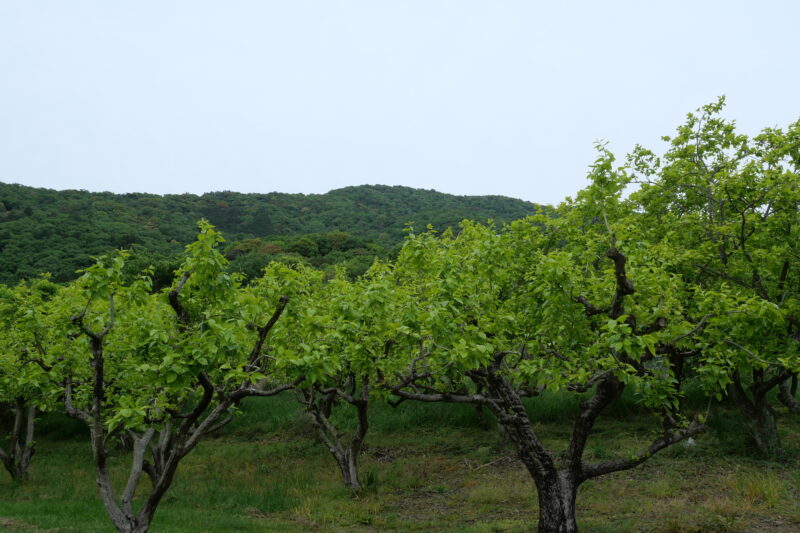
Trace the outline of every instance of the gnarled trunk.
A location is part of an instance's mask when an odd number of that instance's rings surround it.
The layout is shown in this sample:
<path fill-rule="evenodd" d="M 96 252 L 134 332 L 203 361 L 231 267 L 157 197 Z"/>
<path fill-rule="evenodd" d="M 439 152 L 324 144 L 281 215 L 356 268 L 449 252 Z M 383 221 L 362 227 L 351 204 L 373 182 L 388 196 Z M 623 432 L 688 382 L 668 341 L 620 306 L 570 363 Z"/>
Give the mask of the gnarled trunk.
<path fill-rule="evenodd" d="M 114 520 L 114 523 L 119 533 L 147 533 L 149 530 L 150 524 L 152 520 L 152 516 L 143 517 L 141 515 L 134 517 L 126 517 L 119 520 Z"/>
<path fill-rule="evenodd" d="M 311 389 L 298 390 L 298 400 L 304 404 L 311 415 L 312 422 L 318 434 L 336 461 L 342 473 L 344 485 L 356 491 L 362 487 L 358 474 L 357 459 L 363 447 L 363 443 L 368 430 L 368 407 L 369 385 L 367 380 L 363 378 L 359 394 L 350 394 L 340 389 L 333 389 L 322 391 Z M 330 419 L 333 405 L 338 398 L 342 398 L 357 410 L 357 425 L 348 443 L 344 443 L 339 432 Z"/>
<path fill-rule="evenodd" d="M 343 456 L 336 458 L 343 476 L 344 484 L 351 489 L 356 490 L 361 488 L 361 483 L 359 479 L 357 465 L 357 460 L 358 452 L 355 452 L 352 448 L 348 448 Z"/>
<path fill-rule="evenodd" d="M 553 458 L 541 445 L 533 432 L 528 418 L 500 413 L 496 413 L 508 439 L 517 447 L 518 456 L 526 467 L 534 482 L 537 490 L 539 511 L 537 532 L 542 533 L 577 533 L 577 526 L 575 511 L 576 495 L 581 479 L 569 464 L 564 468 L 558 468 Z M 525 408 L 520 400 L 518 407 Z"/>
<path fill-rule="evenodd" d="M 34 428 L 36 412 L 36 407 L 28 405 L 23 399 L 18 399 L 14 409 L 14 424 L 8 445 L 8 451 L 0 449 L 0 459 L 12 478 L 17 481 L 25 481 L 28 476 L 28 470 L 34 451 Z"/>
<path fill-rule="evenodd" d="M 498 400 L 488 404 L 496 417 L 506 436 L 515 446 L 519 457 L 529 472 L 537 488 L 539 508 L 538 533 L 577 533 L 577 525 L 575 510 L 575 505 L 578 486 L 583 479 L 580 472 L 580 457 L 583 451 L 583 445 L 594 420 L 594 415 L 589 424 L 581 427 L 580 443 L 579 448 L 571 447 L 569 452 L 577 455 L 577 461 L 567 460 L 561 468 L 557 466 L 555 458 L 546 450 L 534 432 L 525 407 L 519 395 L 503 377 L 489 371 L 485 376 L 489 391 Z M 609 393 L 609 398 L 602 398 L 602 405 L 592 406 L 592 412 L 603 408 L 621 388 L 614 384 L 614 391 Z"/>
<path fill-rule="evenodd" d="M 782 450 L 774 412 L 767 399 L 767 394 L 771 388 L 780 383 L 774 378 L 766 381 L 762 372 L 754 372 L 753 382 L 748 388 L 751 394 L 747 394 L 738 373 L 734 374 L 733 381 L 728 389 L 734 402 L 742 411 L 750 422 L 754 439 L 759 450 L 766 455 L 776 457 L 782 455 Z"/>
<path fill-rule="evenodd" d="M 538 494 L 539 514 L 538 533 L 574 533 L 578 531 L 575 513 L 575 507 L 578 483 L 569 472 L 558 471 L 544 479 L 536 481 Z"/>
<path fill-rule="evenodd" d="M 759 396 L 754 399 L 754 405 L 755 415 L 753 419 L 754 436 L 759 449 L 770 456 L 781 456 L 782 450 L 774 412 L 765 397 Z"/>

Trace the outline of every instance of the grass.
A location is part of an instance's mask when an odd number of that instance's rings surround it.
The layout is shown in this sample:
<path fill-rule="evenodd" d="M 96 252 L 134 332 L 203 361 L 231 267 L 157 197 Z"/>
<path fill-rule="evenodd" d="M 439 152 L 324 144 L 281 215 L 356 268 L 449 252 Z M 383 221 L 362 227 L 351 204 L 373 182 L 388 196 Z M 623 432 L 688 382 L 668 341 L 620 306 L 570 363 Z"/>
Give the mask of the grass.
<path fill-rule="evenodd" d="M 404 403 L 396 409 L 378 404 L 371 412 L 371 431 L 359 463 L 366 488 L 356 495 L 343 488 L 334 461 L 316 439 L 304 414 L 298 410 L 291 395 L 245 402 L 242 415 L 217 436 L 204 442 L 182 462 L 174 484 L 157 512 L 152 532 L 413 532 L 474 533 L 535 531 L 536 491 L 527 473 L 491 425 L 491 417 L 469 406 Z M 789 459 L 781 463 L 751 457 L 726 434 L 720 439 L 720 427 L 696 439 L 692 447 L 680 444 L 662 452 L 638 468 L 584 483 L 579 492 L 577 510 L 582 533 L 623 532 L 684 533 L 764 531 L 769 533 L 800 531 L 800 508 L 796 505 L 800 491 L 800 420 L 781 411 L 780 428 Z M 40 423 L 40 440 L 28 484 L 13 484 L 6 475 L 0 479 L 0 531 L 29 532 L 105 532 L 113 530 L 97 494 L 85 430 L 78 424 L 54 415 Z M 587 448 L 587 459 L 602 460 L 635 452 L 659 428 L 656 422 L 641 416 L 631 398 L 624 398 L 601 418 Z M 575 412 L 573 403 L 554 395 L 528 405 L 542 441 L 556 450 L 564 448 L 570 428 L 562 422 Z M 112 465 L 120 480 L 126 472 L 125 457 L 119 456 Z M 727 417 L 735 426 L 735 412 L 718 414 L 718 424 Z"/>

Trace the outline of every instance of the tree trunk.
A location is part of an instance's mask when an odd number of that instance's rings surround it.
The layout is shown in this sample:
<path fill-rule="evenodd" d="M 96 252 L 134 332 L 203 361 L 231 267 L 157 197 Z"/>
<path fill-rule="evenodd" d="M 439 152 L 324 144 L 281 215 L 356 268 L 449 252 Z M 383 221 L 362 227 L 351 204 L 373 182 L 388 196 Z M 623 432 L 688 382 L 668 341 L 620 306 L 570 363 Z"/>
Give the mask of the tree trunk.
<path fill-rule="evenodd" d="M 348 448 L 343 455 L 336 457 L 337 462 L 342 472 L 344 484 L 350 489 L 357 490 L 361 488 L 361 484 L 358 476 L 357 463 L 357 453 L 353 452 L 352 448 Z"/>
<path fill-rule="evenodd" d="M 790 378 L 782 382 L 781 381 L 778 398 L 792 413 L 800 413 L 800 403 L 798 403 L 796 397 L 798 385 L 798 377 L 796 374 Z"/>
<path fill-rule="evenodd" d="M 356 397 L 345 393 L 334 391 L 323 394 L 311 389 L 298 390 L 298 398 L 306 407 L 311 415 L 312 422 L 318 434 L 336 461 L 342 473 L 344 483 L 349 489 L 357 490 L 362 487 L 358 476 L 357 459 L 363 447 L 363 443 L 368 430 L 368 400 L 369 388 L 366 379 L 362 385 L 360 395 Z M 338 430 L 330 420 L 333 404 L 337 400 L 337 395 L 341 395 L 346 402 L 356 409 L 357 415 L 357 425 L 348 443 L 345 444 Z"/>
<path fill-rule="evenodd" d="M 576 533 L 575 502 L 579 481 L 569 468 L 559 470 L 553 457 L 544 447 L 535 434 L 525 407 L 516 391 L 502 376 L 490 373 L 486 377 L 489 391 L 499 400 L 488 405 L 498 419 L 498 426 L 503 428 L 505 434 L 517 449 L 518 456 L 529 472 L 537 488 L 539 508 L 538 533 Z"/>
<path fill-rule="evenodd" d="M 538 456 L 531 446 L 521 446 L 516 442 L 518 454 L 528 470 L 536 486 L 538 498 L 539 513 L 538 520 L 538 533 L 574 533 L 578 532 L 575 510 L 577 491 L 580 481 L 572 472 L 569 467 L 557 469 L 550 455 Z M 510 436 L 516 431 L 509 431 Z"/>
<path fill-rule="evenodd" d="M 152 516 L 148 517 L 136 516 L 138 517 L 128 517 L 122 520 L 114 520 L 114 523 L 119 533 L 147 533 L 151 522 Z"/>
<path fill-rule="evenodd" d="M 0 448 L 0 457 L 6 469 L 15 481 L 27 481 L 30 461 L 34 453 L 33 441 L 36 410 L 35 406 L 26 406 L 25 401 L 20 399 L 15 406 L 15 415 L 13 431 L 10 439 L 8 452 Z"/>
<path fill-rule="evenodd" d="M 759 383 L 755 383 L 749 387 L 752 393 L 752 398 L 748 396 L 741 383 L 739 375 L 735 374 L 729 389 L 730 395 L 734 402 L 742 411 L 748 419 L 751 425 L 754 439 L 759 450 L 767 456 L 775 457 L 781 455 L 782 451 L 775 416 L 766 396 L 769 389 L 758 387 Z"/>
<path fill-rule="evenodd" d="M 758 448 L 763 452 L 769 456 L 774 457 L 780 456 L 782 452 L 774 411 L 769 404 L 765 396 L 758 396 L 754 399 L 755 415 L 753 420 L 754 434 Z"/>
<path fill-rule="evenodd" d="M 575 514 L 575 506 L 578 484 L 567 472 L 560 471 L 551 476 L 535 480 L 538 493 L 539 514 L 538 533 L 574 533 L 578 532 Z"/>

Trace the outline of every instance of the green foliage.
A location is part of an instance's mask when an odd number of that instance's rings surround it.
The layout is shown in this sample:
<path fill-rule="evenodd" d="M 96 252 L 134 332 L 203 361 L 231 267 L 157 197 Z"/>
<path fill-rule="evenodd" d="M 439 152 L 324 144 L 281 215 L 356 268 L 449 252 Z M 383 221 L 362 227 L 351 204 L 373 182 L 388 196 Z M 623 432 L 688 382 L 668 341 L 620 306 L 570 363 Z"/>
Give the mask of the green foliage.
<path fill-rule="evenodd" d="M 233 243 L 226 248 L 226 255 L 231 261 L 229 271 L 241 273 L 246 281 L 252 280 L 261 276 L 264 268 L 272 261 L 277 261 L 292 265 L 302 263 L 324 270 L 328 277 L 334 276 L 338 267 L 343 267 L 348 276 L 353 279 L 365 273 L 376 258 L 386 259 L 392 252 L 382 245 L 359 238 L 354 237 L 347 233 L 339 231 L 294 236 L 274 237 L 268 239 L 253 238 Z"/>
<path fill-rule="evenodd" d="M 641 185 L 626 203 L 636 221 L 640 240 L 672 251 L 667 269 L 686 284 L 687 315 L 702 323 L 702 356 L 706 362 L 699 375 L 719 399 L 727 390 L 754 423 L 756 435 L 766 453 L 779 453 L 780 448 L 765 393 L 800 370 L 800 222 L 800 121 L 790 124 L 787 129 L 768 128 L 752 138 L 736 132 L 735 123 L 722 118 L 723 98 L 690 114 L 673 137 L 663 138 L 670 144 L 662 158 L 639 146 L 629 157 L 628 164 L 633 173 L 625 179 Z"/>
<path fill-rule="evenodd" d="M 595 207 L 576 204 L 564 207 L 562 216 L 549 222 L 538 216 L 497 229 L 472 223 L 464 223 L 458 236 L 447 233 L 440 237 L 432 232 L 411 236 L 394 265 L 398 284 L 409 284 L 416 295 L 416 314 L 406 327 L 436 355 L 426 362 L 452 392 L 471 385 L 459 375 L 489 365 L 498 352 L 504 354 L 511 376 L 520 386 L 545 387 L 549 390 L 580 390 L 596 375 L 610 372 L 635 389 L 641 402 L 655 408 L 676 404 L 679 393 L 667 361 L 658 348 L 692 329 L 684 319 L 679 280 L 658 267 L 663 251 L 617 238 L 617 244 L 627 257 L 628 274 L 636 281 L 637 292 L 627 297 L 616 319 L 601 312 L 590 316 L 581 301 L 600 302 L 612 301 L 616 285 L 613 263 L 604 258 L 605 224 L 599 221 L 592 227 L 583 223 Z M 647 324 L 658 324 L 662 319 L 666 326 L 642 333 Z M 620 236 L 626 227 L 616 223 Z"/>
<path fill-rule="evenodd" d="M 11 288 L 0 286 L 0 402 L 23 401 L 27 405 L 35 406 L 40 410 L 53 409 L 59 388 L 54 384 L 54 377 L 48 369 L 55 363 L 53 345 L 59 342 L 59 327 L 52 312 L 59 288 L 45 277 L 28 282 L 22 282 Z"/>
<path fill-rule="evenodd" d="M 119 429 L 142 429 L 148 420 L 161 420 L 169 413 L 178 414 L 185 402 L 198 394 L 199 386 L 197 376 L 202 373 L 221 391 L 238 387 L 243 383 L 253 383 L 265 377 L 249 360 L 258 335 L 256 326 L 265 323 L 274 310 L 280 295 L 299 291 L 291 286 L 295 272 L 279 264 L 271 266 L 270 277 L 246 289 L 240 287 L 238 275 L 227 272 L 228 262 L 218 249 L 224 239 L 208 222 L 201 221 L 198 238 L 186 247 L 185 258 L 168 290 L 179 292 L 181 314 L 176 314 L 166 291 L 152 293 L 150 272 L 131 280 L 125 269 L 126 253 L 103 258 L 85 270 L 82 276 L 65 291 L 62 316 L 78 317 L 80 327 L 95 333 L 108 329 L 108 335 L 104 338 L 105 386 L 108 391 L 105 406 L 105 423 L 110 432 Z M 72 391 L 76 407 L 89 410 L 93 388 L 91 335 L 83 335 L 76 338 L 64 355 L 63 369 L 75 384 Z"/>
<path fill-rule="evenodd" d="M 354 276 L 363 273 L 376 255 L 381 255 L 402 239 L 402 228 L 410 221 L 442 227 L 455 226 L 462 218 L 511 220 L 530 214 L 536 206 L 528 202 L 496 196 L 464 197 L 402 187 L 374 186 L 347 187 L 321 195 L 283 194 L 245 194 L 222 192 L 194 195 L 170 195 L 93 193 L 72 190 L 56 191 L 0 183 L 0 283 L 8 283 L 49 271 L 57 282 L 74 279 L 76 270 L 89 266 L 95 257 L 119 248 L 138 248 L 152 255 L 155 264 L 179 255 L 183 246 L 194 238 L 196 219 L 205 218 L 225 233 L 232 242 L 268 237 L 267 244 L 275 237 L 311 234 L 303 246 L 301 237 L 286 243 L 285 252 L 292 246 L 317 266 L 348 261 L 354 263 L 348 268 Z M 249 278 L 255 277 L 260 266 L 242 265 Z M 162 286 L 165 275 L 156 268 L 153 285 Z M 360 259 L 359 247 L 367 248 L 368 260 Z M 336 258 L 331 252 L 344 252 L 347 258 Z M 360 240 L 367 246 L 355 246 L 351 239 Z M 240 252 L 253 251 L 244 246 Z M 314 262 L 317 256 L 328 258 Z M 349 238 L 337 232 L 347 232 Z"/>
<path fill-rule="evenodd" d="M 156 427 L 185 429 L 179 459 L 227 412 L 235 411 L 241 398 L 290 382 L 305 396 L 307 410 L 315 407 L 330 422 L 352 427 L 333 403 L 313 407 L 314 395 L 334 395 L 361 409 L 366 418 L 366 402 L 406 392 L 410 398 L 473 402 L 490 407 L 496 420 L 517 431 L 515 445 L 544 467 L 565 460 L 588 478 L 632 467 L 666 446 L 700 430 L 702 416 L 689 424 L 683 387 L 699 388 L 719 401 L 732 390 L 752 420 L 772 412 L 767 403 L 771 388 L 800 370 L 800 122 L 749 138 L 720 117 L 723 99 L 690 114 L 661 157 L 639 146 L 622 167 L 602 144 L 589 173 L 590 185 L 552 213 L 542 212 L 507 224 L 464 221 L 455 230 L 411 230 L 396 256 L 390 248 L 400 223 L 417 201 L 415 215 L 447 227 L 462 206 L 474 217 L 497 208 L 530 212 L 530 204 L 507 204 L 497 198 L 464 200 L 405 188 L 359 187 L 330 192 L 327 195 L 237 195 L 231 192 L 200 197 L 119 196 L 68 191 L 63 194 L 1 185 L 10 192 L 1 203 L 0 247 L 6 262 L 32 258 L 4 271 L 10 279 L 28 275 L 43 257 L 31 252 L 30 243 L 62 241 L 66 250 L 86 236 L 94 236 L 102 221 L 117 221 L 82 254 L 121 246 L 131 247 L 89 263 L 83 254 L 56 257 L 54 265 L 83 266 L 80 277 L 60 288 L 46 277 L 0 289 L 0 400 L 23 399 L 46 409 L 63 393 L 70 413 L 91 423 L 96 456 L 115 437 L 130 433 L 149 440 Z M 638 415 L 631 402 L 658 415 L 665 427 L 642 454 L 618 458 L 612 448 L 596 443 L 586 450 L 597 459 L 617 459 L 596 465 L 582 462 L 588 436 L 600 412 L 617 400 L 616 408 Z M 534 424 L 575 416 L 576 425 L 565 454 L 550 454 L 537 436 Z M 183 220 L 202 213 L 236 239 L 226 246 L 218 228 L 202 218 L 198 236 L 176 257 L 178 242 L 184 242 Z M 429 428 L 448 416 L 455 425 L 484 423 L 475 410 L 457 408 L 430 415 L 418 425 Z M 419 419 L 413 408 L 400 407 L 399 423 L 380 411 L 378 426 L 399 433 Z M 282 511 L 298 503 L 281 487 L 251 493 L 275 501 L 268 511 Z M 119 221 L 134 209 L 143 216 L 132 231 Z M 58 224 L 37 226 L 36 217 L 59 213 Z M 710 423 L 719 433 L 726 423 L 716 412 Z M 208 492 L 210 504 L 234 506 Z M 625 198 L 626 187 L 638 183 L 641 187 Z M 338 432 L 332 425 L 327 431 L 338 441 Z M 423 486 L 421 475 L 407 483 Z M 59 282 L 71 274 L 59 269 Z"/>

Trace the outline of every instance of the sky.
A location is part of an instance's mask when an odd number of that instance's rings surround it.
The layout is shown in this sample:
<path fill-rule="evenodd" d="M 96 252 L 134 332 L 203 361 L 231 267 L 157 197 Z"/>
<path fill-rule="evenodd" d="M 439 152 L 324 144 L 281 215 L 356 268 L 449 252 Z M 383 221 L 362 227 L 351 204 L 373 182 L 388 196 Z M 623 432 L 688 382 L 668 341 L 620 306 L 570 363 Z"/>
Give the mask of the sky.
<path fill-rule="evenodd" d="M 358 184 L 402 185 L 464 195 L 498 194 L 541 203 L 557 203 L 586 185 L 587 167 L 595 160 L 594 143 L 602 139 L 621 160 L 637 143 L 663 152 L 662 136 L 671 134 L 688 113 L 724 94 L 727 99 L 725 117 L 736 120 L 741 132 L 754 134 L 764 127 L 784 126 L 800 118 L 800 1 L 660 1 L 368 0 L 214 1 L 0 0 L 0 181 L 56 189 L 169 194 L 218 191 L 316 193 Z"/>

